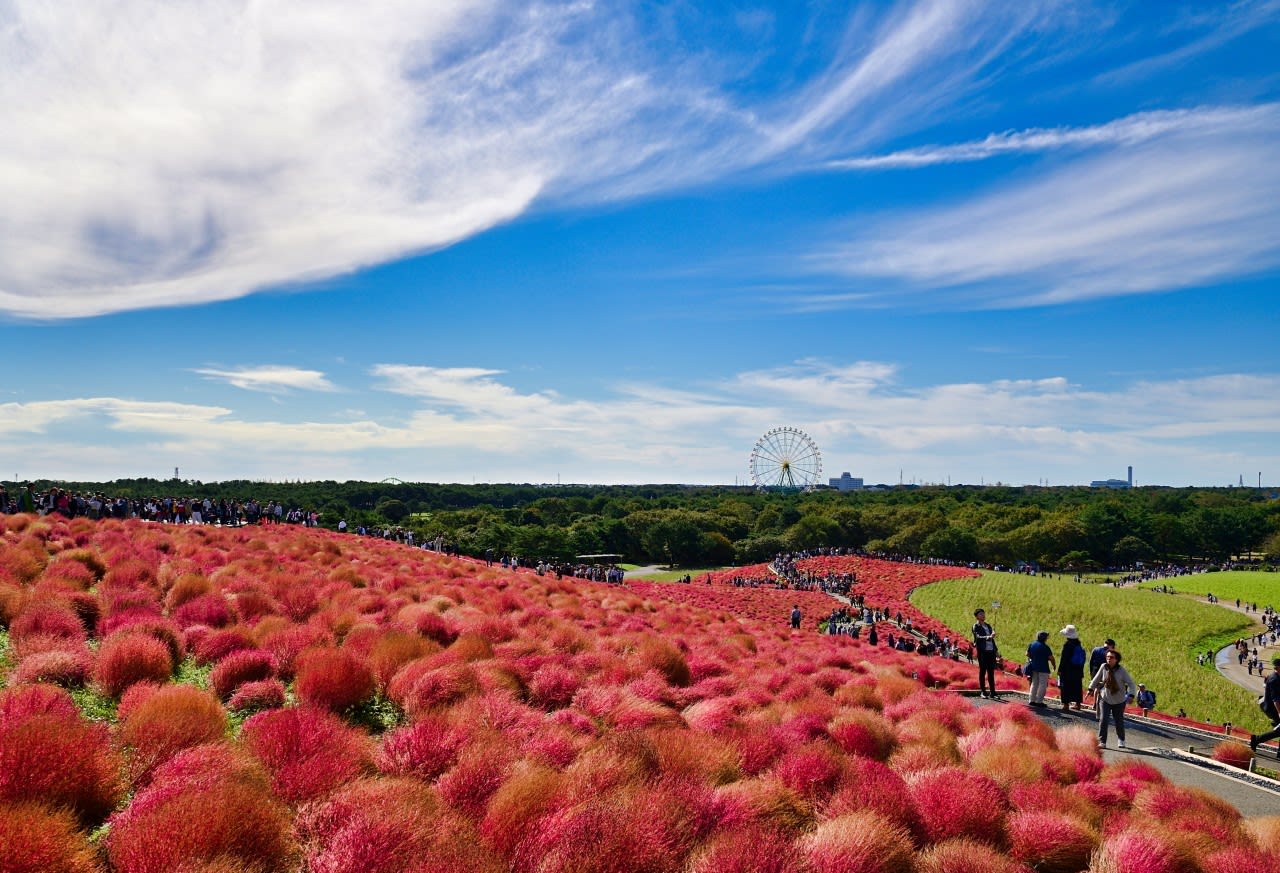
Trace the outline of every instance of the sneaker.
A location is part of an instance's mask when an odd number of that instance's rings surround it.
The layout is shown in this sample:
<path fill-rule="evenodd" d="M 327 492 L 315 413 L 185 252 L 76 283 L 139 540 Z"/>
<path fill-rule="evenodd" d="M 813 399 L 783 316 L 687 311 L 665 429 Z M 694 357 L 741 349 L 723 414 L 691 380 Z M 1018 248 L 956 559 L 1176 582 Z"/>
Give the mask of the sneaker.
<path fill-rule="evenodd" d="M 1126 749 L 1126 744 L 1124 740 L 1119 740 L 1118 743 L 1118 748 L 1122 750 Z"/>

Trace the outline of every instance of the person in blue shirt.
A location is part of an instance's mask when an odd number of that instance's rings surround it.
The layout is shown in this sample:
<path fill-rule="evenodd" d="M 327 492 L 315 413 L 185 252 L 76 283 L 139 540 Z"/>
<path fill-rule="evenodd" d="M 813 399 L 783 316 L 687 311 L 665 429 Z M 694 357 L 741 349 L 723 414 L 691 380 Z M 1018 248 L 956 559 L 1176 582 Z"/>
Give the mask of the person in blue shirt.
<path fill-rule="evenodd" d="M 1027 651 L 1029 670 L 1030 688 L 1029 705 L 1036 707 L 1043 707 L 1050 674 L 1056 669 L 1056 660 L 1047 642 L 1049 631 L 1042 630 L 1037 633 L 1036 640 L 1029 644 Z"/>

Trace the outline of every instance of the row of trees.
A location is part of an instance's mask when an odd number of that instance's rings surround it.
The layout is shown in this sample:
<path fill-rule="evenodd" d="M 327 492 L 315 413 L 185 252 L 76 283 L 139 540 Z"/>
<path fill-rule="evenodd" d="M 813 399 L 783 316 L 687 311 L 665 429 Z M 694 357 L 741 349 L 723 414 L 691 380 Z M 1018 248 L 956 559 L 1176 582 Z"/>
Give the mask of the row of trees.
<path fill-rule="evenodd" d="M 56 483 L 66 487 L 130 496 L 182 495 L 282 501 L 286 505 L 320 510 L 323 526 L 403 526 L 422 538 L 441 536 L 467 554 L 495 553 L 567 560 L 581 554 L 620 554 L 630 561 L 707 566 L 760 561 L 782 551 L 830 547 L 851 547 L 910 556 L 1009 565 L 1024 561 L 1066 570 L 1126 566 L 1139 562 L 1223 561 L 1253 552 L 1280 563 L 1280 499 L 1252 489 L 1192 489 L 1142 488 L 1119 491 L 1086 488 L 998 487 L 901 487 L 884 491 L 781 493 L 731 487 L 629 486 L 436 485 L 390 482 L 206 483 L 144 480 L 103 483 Z"/>

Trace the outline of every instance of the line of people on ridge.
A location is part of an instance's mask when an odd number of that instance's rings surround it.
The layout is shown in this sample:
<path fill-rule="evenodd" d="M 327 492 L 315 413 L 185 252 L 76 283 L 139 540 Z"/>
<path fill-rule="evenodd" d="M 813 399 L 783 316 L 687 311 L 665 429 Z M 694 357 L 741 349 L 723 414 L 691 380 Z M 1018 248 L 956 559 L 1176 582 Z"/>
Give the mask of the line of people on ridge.
<path fill-rule="evenodd" d="M 1125 749 L 1124 707 L 1135 701 L 1146 716 L 1156 705 L 1156 695 L 1142 683 L 1136 683 L 1121 663 L 1122 656 L 1110 638 L 1087 653 L 1073 624 L 1068 624 L 1058 632 L 1065 640 L 1057 658 L 1048 643 L 1049 631 L 1039 631 L 1027 650 L 1027 660 L 1023 670 L 1030 682 L 1029 706 L 1044 707 L 1050 676 L 1056 669 L 1058 675 L 1061 707 L 1065 711 L 1082 711 L 1086 695 L 1092 698 L 1098 721 L 1098 743 L 1106 747 L 1110 724 L 1114 723 L 1119 748 Z M 982 697 L 998 698 L 995 676 L 1000 657 L 995 631 L 987 621 L 984 609 L 979 608 L 974 611 L 973 642 L 978 655 L 980 693 Z M 1087 688 L 1084 683 L 1086 666 L 1091 677 Z"/>

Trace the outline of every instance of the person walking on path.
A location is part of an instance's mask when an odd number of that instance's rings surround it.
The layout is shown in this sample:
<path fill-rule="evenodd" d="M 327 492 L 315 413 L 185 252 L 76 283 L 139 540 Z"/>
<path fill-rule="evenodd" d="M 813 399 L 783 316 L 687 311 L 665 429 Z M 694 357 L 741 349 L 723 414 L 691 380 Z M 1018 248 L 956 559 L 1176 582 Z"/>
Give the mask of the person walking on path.
<path fill-rule="evenodd" d="M 1141 708 L 1143 717 L 1148 717 L 1151 710 L 1155 708 L 1156 704 L 1156 693 L 1146 688 L 1144 683 L 1138 683 L 1138 691 L 1135 700 L 1136 704 Z"/>
<path fill-rule="evenodd" d="M 1089 675 L 1094 676 L 1100 668 L 1104 665 L 1106 656 L 1108 652 L 1114 650 L 1116 644 L 1112 638 L 1106 638 L 1103 644 L 1091 650 L 1089 661 Z"/>
<path fill-rule="evenodd" d="M 1048 685 L 1049 677 L 1056 667 L 1055 658 L 1047 642 L 1050 632 L 1042 630 L 1037 633 L 1035 640 L 1028 645 L 1027 652 L 1030 684 L 1029 705 L 1035 707 L 1045 707 L 1044 699 Z"/>
<path fill-rule="evenodd" d="M 1251 750 L 1256 751 L 1259 744 L 1280 737 L 1280 655 L 1272 659 L 1273 673 L 1264 680 L 1264 693 L 1261 705 L 1264 712 L 1272 722 L 1273 726 L 1272 730 L 1260 735 L 1251 735 L 1250 740 Z"/>
<path fill-rule="evenodd" d="M 1136 694 L 1137 688 L 1126 669 L 1121 666 L 1121 653 L 1112 648 L 1106 655 L 1103 665 L 1094 676 L 1089 686 L 1089 694 L 1097 694 L 1099 727 L 1098 738 L 1100 746 L 1106 748 L 1109 722 L 1114 720 L 1119 749 L 1125 749 L 1124 709 L 1131 694 Z"/>
<path fill-rule="evenodd" d="M 974 611 L 975 623 L 972 629 L 973 640 L 978 659 L 980 693 L 982 697 L 988 697 L 988 687 L 990 698 L 997 698 L 995 673 L 998 656 L 998 651 L 995 641 L 995 630 L 986 621 L 984 609 L 979 608 Z"/>
<path fill-rule="evenodd" d="M 1064 711 L 1073 707 L 1079 712 L 1083 701 L 1083 680 L 1087 657 L 1076 627 L 1072 624 L 1067 624 L 1059 633 L 1066 638 L 1062 647 L 1058 664 L 1058 672 L 1061 703 Z"/>

